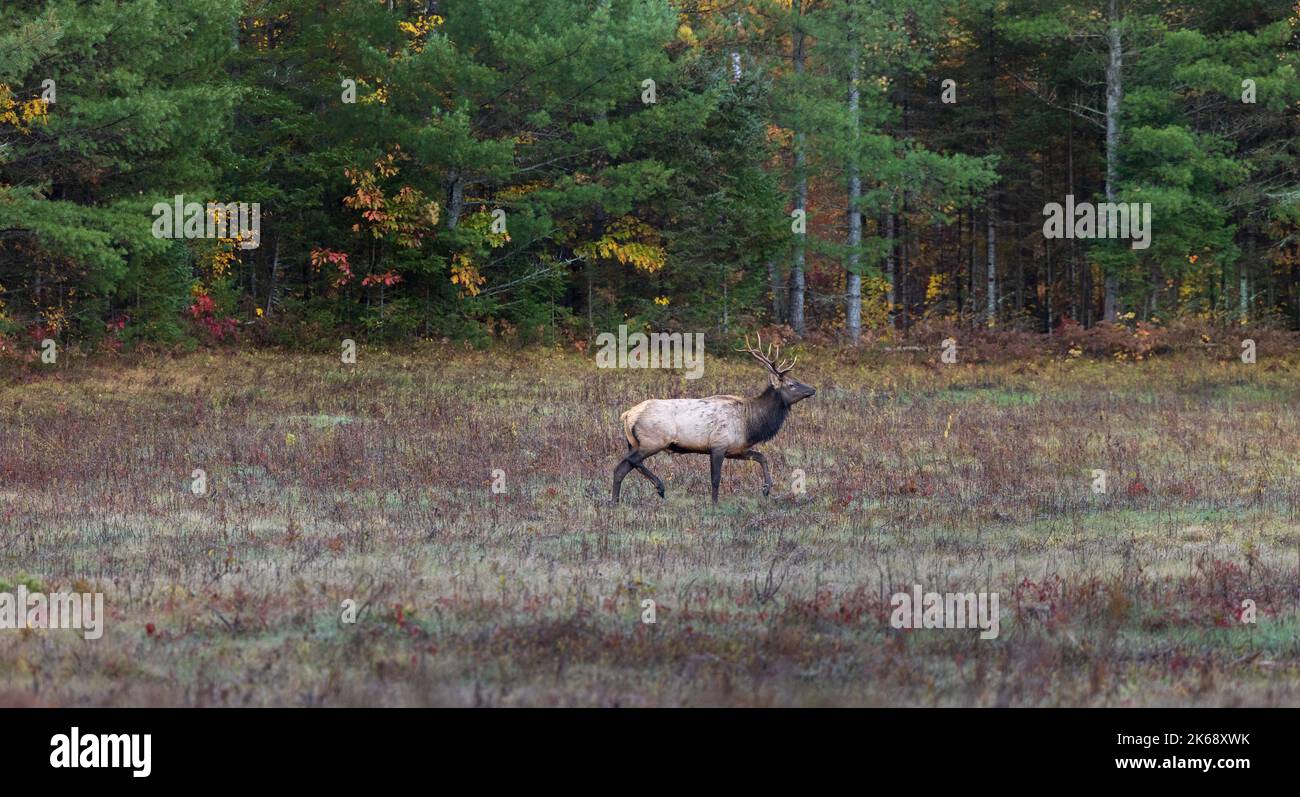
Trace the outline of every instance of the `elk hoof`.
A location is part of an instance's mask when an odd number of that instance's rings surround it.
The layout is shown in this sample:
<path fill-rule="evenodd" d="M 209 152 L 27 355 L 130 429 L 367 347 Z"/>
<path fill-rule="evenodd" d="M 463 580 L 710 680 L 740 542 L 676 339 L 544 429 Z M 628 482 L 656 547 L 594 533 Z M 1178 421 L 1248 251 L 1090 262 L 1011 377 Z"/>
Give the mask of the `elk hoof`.
<path fill-rule="evenodd" d="M 766 497 L 770 495 L 771 488 L 771 484 L 765 484 L 762 490 L 762 494 Z"/>
<path fill-rule="evenodd" d="M 657 488 L 658 495 L 659 495 L 661 499 L 665 498 L 665 490 L 662 486 Z"/>

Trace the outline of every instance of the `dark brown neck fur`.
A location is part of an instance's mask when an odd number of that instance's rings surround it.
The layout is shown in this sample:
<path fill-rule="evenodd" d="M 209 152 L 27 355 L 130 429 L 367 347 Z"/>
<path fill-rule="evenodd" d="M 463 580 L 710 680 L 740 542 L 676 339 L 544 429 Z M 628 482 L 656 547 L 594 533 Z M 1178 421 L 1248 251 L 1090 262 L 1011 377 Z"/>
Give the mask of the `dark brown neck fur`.
<path fill-rule="evenodd" d="M 780 429 L 789 411 L 789 407 L 777 391 L 769 385 L 763 393 L 755 397 L 748 398 L 745 403 L 746 443 L 750 446 L 756 445 L 774 437 Z"/>

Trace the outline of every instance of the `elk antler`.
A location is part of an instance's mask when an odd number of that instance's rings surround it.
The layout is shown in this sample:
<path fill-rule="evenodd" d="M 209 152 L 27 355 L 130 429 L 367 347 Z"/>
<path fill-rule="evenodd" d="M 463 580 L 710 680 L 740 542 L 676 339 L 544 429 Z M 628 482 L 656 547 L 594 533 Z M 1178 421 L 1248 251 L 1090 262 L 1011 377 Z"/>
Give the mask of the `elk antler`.
<path fill-rule="evenodd" d="M 780 357 L 780 347 L 776 346 L 775 353 L 773 357 L 773 347 L 770 343 L 765 353 L 762 348 L 761 333 L 756 333 L 758 348 L 750 348 L 746 334 L 745 339 L 745 344 L 743 348 L 738 348 L 737 351 L 743 351 L 748 353 L 765 365 L 774 375 L 781 376 L 791 371 L 797 361 L 797 356 L 787 364 L 783 363 L 778 364 Z"/>

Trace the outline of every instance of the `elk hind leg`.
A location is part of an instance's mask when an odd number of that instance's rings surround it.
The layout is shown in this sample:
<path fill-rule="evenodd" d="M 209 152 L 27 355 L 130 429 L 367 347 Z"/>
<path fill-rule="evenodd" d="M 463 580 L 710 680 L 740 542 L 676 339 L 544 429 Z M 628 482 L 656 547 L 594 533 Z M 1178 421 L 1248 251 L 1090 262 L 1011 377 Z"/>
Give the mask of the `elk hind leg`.
<path fill-rule="evenodd" d="M 612 498 L 615 503 L 620 502 L 621 485 L 623 480 L 632 469 L 636 469 L 640 471 L 655 484 L 659 493 L 662 497 L 664 493 L 662 482 L 641 463 L 650 455 L 638 449 L 630 451 L 615 468 L 612 492 Z"/>
<path fill-rule="evenodd" d="M 770 495 L 772 483 L 766 457 L 760 452 L 752 450 L 729 456 L 729 458 L 736 459 L 751 460 L 757 462 L 761 468 L 763 480 L 763 495 L 766 496 Z"/>
<path fill-rule="evenodd" d="M 647 467 L 642 461 L 633 466 L 652 483 L 661 498 L 665 498 L 665 486 L 662 480 Z"/>

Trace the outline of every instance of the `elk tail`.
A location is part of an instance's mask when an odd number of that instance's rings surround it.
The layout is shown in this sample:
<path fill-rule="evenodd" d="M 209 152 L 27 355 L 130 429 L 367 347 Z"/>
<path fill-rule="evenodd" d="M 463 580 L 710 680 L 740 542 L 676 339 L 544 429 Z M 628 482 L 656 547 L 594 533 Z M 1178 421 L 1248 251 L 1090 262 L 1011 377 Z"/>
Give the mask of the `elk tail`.
<path fill-rule="evenodd" d="M 637 448 L 641 445 L 637 436 L 635 428 L 636 422 L 636 417 L 640 413 L 634 413 L 631 409 L 620 416 L 629 450 Z"/>

